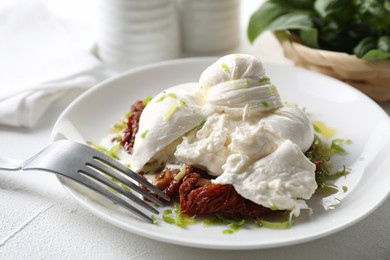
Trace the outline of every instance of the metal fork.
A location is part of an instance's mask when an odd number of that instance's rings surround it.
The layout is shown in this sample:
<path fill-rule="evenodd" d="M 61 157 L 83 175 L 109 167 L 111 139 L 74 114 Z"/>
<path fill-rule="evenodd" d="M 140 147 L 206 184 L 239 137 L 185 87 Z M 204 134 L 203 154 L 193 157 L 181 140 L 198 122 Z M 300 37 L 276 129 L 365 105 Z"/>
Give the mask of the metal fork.
<path fill-rule="evenodd" d="M 169 201 L 171 199 L 146 180 L 116 160 L 100 152 L 93 148 L 83 144 L 67 140 L 61 140 L 55 142 L 48 146 L 40 152 L 24 162 L 8 159 L 0 158 L 0 170 L 12 171 L 39 170 L 54 173 L 71 179 L 91 189 L 139 216 L 146 221 L 153 222 L 152 218 L 128 202 L 127 199 L 133 200 L 133 202 L 155 214 L 159 214 L 158 210 L 140 198 L 136 193 L 161 206 L 164 204 L 154 196 L 140 188 L 135 182 L 145 186 L 149 190 L 165 200 Z M 127 186 L 130 190 L 126 189 L 123 185 Z"/>

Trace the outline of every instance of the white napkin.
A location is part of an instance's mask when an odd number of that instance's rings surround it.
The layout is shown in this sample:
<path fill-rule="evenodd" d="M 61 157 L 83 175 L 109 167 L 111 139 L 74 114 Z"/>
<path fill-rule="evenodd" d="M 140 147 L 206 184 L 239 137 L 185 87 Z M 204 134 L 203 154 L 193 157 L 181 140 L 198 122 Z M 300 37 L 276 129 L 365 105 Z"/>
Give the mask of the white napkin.
<path fill-rule="evenodd" d="M 60 20 L 51 15 L 42 2 L 34 0 L 22 1 L 7 8 L 0 13 L 0 124 L 32 127 L 49 108 L 51 104 L 66 94 L 77 89 L 85 89 L 108 77 L 101 62 L 92 54 L 91 50 L 81 44 L 81 39 L 77 39 Z"/>

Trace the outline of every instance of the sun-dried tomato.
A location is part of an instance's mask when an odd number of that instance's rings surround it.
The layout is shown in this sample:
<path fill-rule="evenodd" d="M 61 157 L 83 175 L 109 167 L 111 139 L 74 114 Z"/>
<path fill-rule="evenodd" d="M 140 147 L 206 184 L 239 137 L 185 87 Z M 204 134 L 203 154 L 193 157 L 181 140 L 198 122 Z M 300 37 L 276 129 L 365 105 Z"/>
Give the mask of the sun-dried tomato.
<path fill-rule="evenodd" d="M 264 207 L 244 198 L 238 194 L 232 185 L 213 184 L 210 180 L 202 178 L 199 174 L 193 173 L 186 176 L 181 185 L 179 191 L 181 213 L 190 216 L 210 215 L 219 214 L 229 216 L 249 218 L 260 217 L 273 213 L 270 209 Z"/>
<path fill-rule="evenodd" d="M 130 111 L 130 115 L 127 122 L 127 125 L 122 134 L 120 143 L 123 148 L 129 153 L 131 154 L 132 153 L 135 139 L 135 136 L 138 131 L 139 127 L 139 122 L 142 112 L 145 107 L 143 101 L 139 100 L 132 105 Z"/>

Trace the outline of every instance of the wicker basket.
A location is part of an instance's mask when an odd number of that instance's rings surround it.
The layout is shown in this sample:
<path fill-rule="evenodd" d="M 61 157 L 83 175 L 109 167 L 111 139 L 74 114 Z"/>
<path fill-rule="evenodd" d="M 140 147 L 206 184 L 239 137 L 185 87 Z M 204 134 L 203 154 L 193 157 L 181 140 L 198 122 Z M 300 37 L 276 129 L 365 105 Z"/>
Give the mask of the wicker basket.
<path fill-rule="evenodd" d="M 296 41 L 293 40 L 284 33 L 275 34 L 281 45 L 284 51 L 284 55 L 291 60 L 298 66 L 323 73 L 341 80 L 351 85 L 360 90 L 372 98 L 377 101 L 386 101 L 390 100 L 390 60 L 369 62 L 358 59 L 355 55 L 351 55 L 344 53 L 313 49 L 300 44 Z"/>

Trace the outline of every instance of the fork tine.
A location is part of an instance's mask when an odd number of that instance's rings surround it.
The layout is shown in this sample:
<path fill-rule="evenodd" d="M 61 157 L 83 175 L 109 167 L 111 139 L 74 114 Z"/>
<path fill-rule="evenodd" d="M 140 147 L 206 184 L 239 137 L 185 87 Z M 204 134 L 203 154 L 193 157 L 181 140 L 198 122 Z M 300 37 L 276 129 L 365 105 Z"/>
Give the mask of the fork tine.
<path fill-rule="evenodd" d="M 93 158 L 96 160 L 108 165 L 123 173 L 136 181 L 141 184 L 147 187 L 148 189 L 167 201 L 170 201 L 170 197 L 157 188 L 152 184 L 128 168 L 116 160 L 104 154 L 98 153 L 95 152 Z"/>
<path fill-rule="evenodd" d="M 104 173 L 122 183 L 151 201 L 161 206 L 165 206 L 164 205 L 161 201 L 151 194 L 142 189 L 137 185 L 126 178 L 120 174 L 117 173 L 115 169 L 111 168 L 105 164 L 101 163 L 102 162 L 96 160 L 92 163 L 87 163 L 87 165 Z"/>
<path fill-rule="evenodd" d="M 111 180 L 107 179 L 107 177 L 105 177 L 100 173 L 94 169 L 87 167 L 82 168 L 78 171 L 86 175 L 107 186 L 112 189 L 128 198 L 134 202 L 154 213 L 159 215 L 159 212 L 149 204 L 134 194 L 122 187 L 118 184 Z"/>
<path fill-rule="evenodd" d="M 119 205 L 130 211 L 134 213 L 140 217 L 152 223 L 154 222 L 152 218 L 147 215 L 121 198 L 117 196 L 112 192 L 91 180 L 87 177 L 80 174 L 78 179 L 72 179 L 83 185 L 89 188 L 102 195 L 110 200 L 115 202 Z"/>

